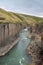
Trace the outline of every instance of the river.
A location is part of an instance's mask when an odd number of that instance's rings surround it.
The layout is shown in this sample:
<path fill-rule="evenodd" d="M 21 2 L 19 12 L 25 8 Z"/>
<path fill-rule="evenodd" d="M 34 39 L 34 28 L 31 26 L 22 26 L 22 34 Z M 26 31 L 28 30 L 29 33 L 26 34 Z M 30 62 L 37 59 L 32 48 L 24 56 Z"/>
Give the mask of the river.
<path fill-rule="evenodd" d="M 12 48 L 12 49 L 9 53 L 2 57 L 0 57 L 0 65 L 29 65 L 30 62 L 31 64 L 31 57 L 27 55 L 26 49 L 30 42 L 30 39 L 27 38 L 28 29 L 23 29 L 20 33 L 20 40 L 16 46 Z"/>

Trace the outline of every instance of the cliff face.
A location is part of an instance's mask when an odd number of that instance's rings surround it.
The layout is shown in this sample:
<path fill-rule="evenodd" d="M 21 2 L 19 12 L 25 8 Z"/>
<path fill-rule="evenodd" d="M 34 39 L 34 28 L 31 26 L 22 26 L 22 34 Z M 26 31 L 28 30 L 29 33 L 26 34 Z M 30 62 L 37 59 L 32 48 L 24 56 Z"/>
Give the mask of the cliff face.
<path fill-rule="evenodd" d="M 30 44 L 27 49 L 28 49 L 28 55 L 29 53 L 32 57 L 32 62 L 36 63 L 34 64 L 37 65 L 42 65 L 43 63 L 43 23 L 37 23 L 39 24 L 34 24 L 36 25 L 32 27 L 32 25 L 30 29 L 31 34 L 31 38 L 32 40 Z"/>
<path fill-rule="evenodd" d="M 0 56 L 2 56 L 9 52 L 12 48 L 14 46 L 18 43 L 20 39 L 19 34 L 20 32 L 24 27 L 25 26 L 21 27 L 23 26 L 19 24 L 9 23 L 0 23 Z"/>
<path fill-rule="evenodd" d="M 12 23 L 13 24 L 9 23 L 1 23 L 0 26 L 0 47 L 7 45 L 5 42 L 11 38 L 13 38 L 11 37 L 17 38 L 18 35 L 19 37 L 19 33 L 22 28 L 21 27 L 19 23 L 17 27 L 17 25 Z"/>
<path fill-rule="evenodd" d="M 36 33 L 40 33 L 39 34 L 43 33 L 43 23 L 39 24 L 37 24 L 36 27 Z"/>
<path fill-rule="evenodd" d="M 43 33 L 43 23 L 38 23 L 34 24 L 34 22 L 30 27 L 30 32 L 33 33 L 37 33 L 38 34 Z"/>

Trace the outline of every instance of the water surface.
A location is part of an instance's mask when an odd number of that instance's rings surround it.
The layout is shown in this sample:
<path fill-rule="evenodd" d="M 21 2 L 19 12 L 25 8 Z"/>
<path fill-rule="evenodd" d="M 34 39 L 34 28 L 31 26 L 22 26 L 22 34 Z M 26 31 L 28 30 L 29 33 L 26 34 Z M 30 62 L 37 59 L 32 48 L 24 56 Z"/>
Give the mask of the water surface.
<path fill-rule="evenodd" d="M 29 64 L 31 61 L 31 57 L 27 55 L 27 53 L 26 49 L 30 42 L 30 38 L 29 40 L 27 37 L 28 30 L 26 29 L 25 29 L 21 31 L 20 36 L 21 39 L 18 43 L 9 53 L 2 57 L 0 57 L 0 65 L 29 65 Z"/>

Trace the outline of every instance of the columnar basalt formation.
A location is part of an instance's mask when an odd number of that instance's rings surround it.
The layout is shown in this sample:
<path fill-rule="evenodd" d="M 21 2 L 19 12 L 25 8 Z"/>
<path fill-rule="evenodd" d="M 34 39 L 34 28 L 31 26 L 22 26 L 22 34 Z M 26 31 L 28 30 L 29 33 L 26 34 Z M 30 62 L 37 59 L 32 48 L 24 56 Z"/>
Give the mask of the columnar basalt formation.
<path fill-rule="evenodd" d="M 19 38 L 19 33 L 20 33 L 20 31 L 22 30 L 22 26 L 20 24 L 14 24 L 14 23 L 0 23 L 0 56 L 5 55 L 13 46 L 17 44 L 18 41 L 21 39 Z M 15 42 L 14 41 L 15 41 Z M 14 43 L 13 42 L 14 42 Z"/>

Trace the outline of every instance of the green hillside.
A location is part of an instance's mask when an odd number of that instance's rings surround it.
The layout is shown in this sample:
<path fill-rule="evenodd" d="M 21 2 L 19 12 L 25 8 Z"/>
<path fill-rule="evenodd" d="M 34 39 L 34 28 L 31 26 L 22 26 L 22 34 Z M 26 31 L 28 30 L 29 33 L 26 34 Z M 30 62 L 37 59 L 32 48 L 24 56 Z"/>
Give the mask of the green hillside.
<path fill-rule="evenodd" d="M 9 12 L 4 10 L 0 8 L 0 22 L 3 23 L 19 23 L 30 24 L 43 22 L 43 18 L 33 16 L 21 14 L 16 13 L 12 12 Z"/>

